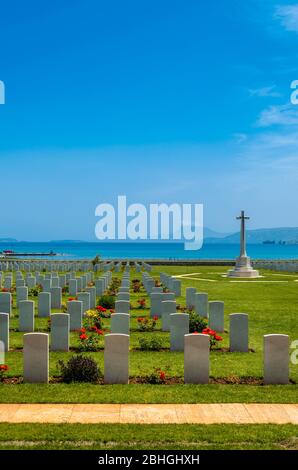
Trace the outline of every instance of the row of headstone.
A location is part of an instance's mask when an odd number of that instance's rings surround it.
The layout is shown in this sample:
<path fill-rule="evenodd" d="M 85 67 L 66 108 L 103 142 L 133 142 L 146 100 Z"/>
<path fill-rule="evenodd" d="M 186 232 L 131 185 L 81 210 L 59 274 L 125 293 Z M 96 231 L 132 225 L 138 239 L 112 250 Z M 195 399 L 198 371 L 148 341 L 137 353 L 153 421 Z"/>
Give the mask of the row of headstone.
<path fill-rule="evenodd" d="M 23 271 L 27 272 L 44 271 L 50 272 L 52 271 L 63 272 L 76 271 L 78 272 L 102 270 L 103 263 L 98 263 L 94 266 L 90 261 L 41 261 L 34 260 L 30 261 L 20 261 L 12 260 L 8 261 L 6 260 L 0 262 L 0 271 Z"/>
<path fill-rule="evenodd" d="M 125 268 L 122 278 L 120 287 L 119 287 L 115 303 L 115 313 L 118 314 L 124 314 L 129 315 L 130 311 L 130 280 L 129 265 L 126 265 Z M 123 320 L 120 319 L 115 321 L 120 322 Z M 125 318 L 123 321 L 126 321 Z"/>
<path fill-rule="evenodd" d="M 200 334 L 184 334 L 182 341 L 184 345 L 184 382 L 188 384 L 208 384 L 210 371 L 210 339 L 208 335 Z M 49 379 L 49 335 L 44 333 L 26 333 L 24 337 L 24 382 L 31 383 L 48 383 Z M 109 384 L 127 384 L 129 380 L 129 335 L 120 333 L 105 334 L 104 365 L 104 383 Z M 264 384 L 289 384 L 289 337 L 285 335 L 264 335 Z M 52 332 L 52 336 L 57 328 L 58 332 L 62 328 L 65 335 L 68 331 L 68 318 L 54 319 L 55 325 Z M 67 346 L 67 338 L 60 333 L 52 342 L 51 349 L 58 347 L 59 348 Z"/>
<path fill-rule="evenodd" d="M 262 269 L 266 269 L 274 271 L 290 272 L 297 273 L 298 271 L 298 261 L 294 261 L 290 260 L 289 261 L 281 260 L 270 260 L 266 261 L 262 260 L 258 261 L 259 260 L 251 261 L 254 268 Z"/>
<path fill-rule="evenodd" d="M 160 280 L 163 286 L 165 287 L 175 294 L 175 297 L 180 297 L 181 295 L 181 280 L 175 278 L 166 273 L 160 273 Z"/>

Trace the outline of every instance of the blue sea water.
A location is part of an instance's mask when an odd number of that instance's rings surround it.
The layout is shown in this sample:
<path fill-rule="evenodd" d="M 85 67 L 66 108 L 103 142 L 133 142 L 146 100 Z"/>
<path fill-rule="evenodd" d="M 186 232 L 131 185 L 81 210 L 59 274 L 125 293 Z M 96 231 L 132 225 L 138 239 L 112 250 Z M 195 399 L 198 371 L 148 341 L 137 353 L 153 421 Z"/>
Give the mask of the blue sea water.
<path fill-rule="evenodd" d="M 51 251 L 58 254 L 51 259 L 62 259 L 66 260 L 85 259 L 91 259 L 98 255 L 103 259 L 123 259 L 127 258 L 134 259 L 166 259 L 171 260 L 175 259 L 179 260 L 184 259 L 234 259 L 239 253 L 239 245 L 235 244 L 204 244 L 201 250 L 195 251 L 185 251 L 183 243 L 112 243 L 96 242 L 90 243 L 52 242 L 24 242 L 13 243 L 0 243 L 0 252 L 4 250 L 12 250 L 18 253 L 48 253 Z M 251 244 L 247 246 L 248 255 L 253 259 L 298 259 L 298 245 L 273 245 Z"/>

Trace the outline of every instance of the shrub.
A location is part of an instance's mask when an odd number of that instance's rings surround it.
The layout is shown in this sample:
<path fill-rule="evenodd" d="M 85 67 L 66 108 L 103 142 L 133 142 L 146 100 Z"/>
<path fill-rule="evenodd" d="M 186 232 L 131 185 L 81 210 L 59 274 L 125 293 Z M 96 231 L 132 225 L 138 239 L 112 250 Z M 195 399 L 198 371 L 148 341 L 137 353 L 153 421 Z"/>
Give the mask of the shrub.
<path fill-rule="evenodd" d="M 42 286 L 40 285 L 36 285 L 38 286 L 29 289 L 28 294 L 30 296 L 32 296 L 37 297 L 40 292 L 42 291 Z"/>
<path fill-rule="evenodd" d="M 100 262 L 100 259 L 99 255 L 96 255 L 95 257 L 91 262 L 93 266 L 94 266 Z"/>
<path fill-rule="evenodd" d="M 58 361 L 58 368 L 60 369 L 63 382 L 69 383 L 74 382 L 90 382 L 94 383 L 98 381 L 102 374 L 101 373 L 96 362 L 92 357 L 80 355 L 73 355 L 66 364 L 62 361 Z"/>
<path fill-rule="evenodd" d="M 164 384 L 166 381 L 166 373 L 165 371 L 158 368 L 156 368 L 151 374 L 147 376 L 147 382 L 151 384 Z"/>
<path fill-rule="evenodd" d="M 107 309 L 114 309 L 115 307 L 115 297 L 111 295 L 103 295 L 99 298 L 98 305 Z"/>
<path fill-rule="evenodd" d="M 201 333 L 207 326 L 207 320 L 200 316 L 194 312 L 190 312 L 189 315 L 189 332 L 192 333 L 196 332 Z"/>
<path fill-rule="evenodd" d="M 159 317 L 155 316 L 153 318 L 143 317 L 139 317 L 137 318 L 138 326 L 139 331 L 153 331 L 155 327 Z"/>
<path fill-rule="evenodd" d="M 154 336 L 156 337 L 148 338 L 140 338 L 139 341 L 139 345 L 141 350 L 147 350 L 156 351 L 161 349 L 162 347 L 162 339 L 158 337 Z"/>

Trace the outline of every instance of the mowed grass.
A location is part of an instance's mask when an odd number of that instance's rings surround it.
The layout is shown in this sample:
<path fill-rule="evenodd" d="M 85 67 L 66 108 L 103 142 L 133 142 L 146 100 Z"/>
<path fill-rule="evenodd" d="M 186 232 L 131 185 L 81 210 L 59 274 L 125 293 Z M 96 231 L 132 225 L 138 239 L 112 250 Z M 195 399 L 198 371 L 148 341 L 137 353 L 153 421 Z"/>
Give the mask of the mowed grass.
<path fill-rule="evenodd" d="M 151 274 L 157 280 L 161 271 L 177 276 L 186 275 L 193 279 L 182 279 L 182 297 L 177 299 L 178 304 L 185 306 L 185 287 L 196 287 L 198 291 L 209 293 L 209 300 L 221 300 L 225 302 L 225 332 L 220 346 L 228 348 L 229 342 L 229 325 L 228 314 L 233 313 L 249 313 L 249 343 L 254 352 L 244 353 L 234 353 L 215 351 L 211 353 L 211 377 L 217 378 L 250 377 L 261 378 L 263 374 L 263 335 L 271 333 L 289 334 L 291 342 L 298 339 L 298 281 L 298 275 L 288 275 L 262 271 L 263 278 L 247 282 L 233 281 L 222 276 L 230 268 L 220 266 L 155 266 Z M 61 402 L 134 403 L 158 403 L 233 402 L 249 401 L 258 402 L 297 402 L 298 385 L 280 386 L 222 385 L 213 384 L 202 386 L 177 385 L 165 386 L 136 385 L 114 386 L 74 384 L 68 385 L 61 384 L 37 385 L 21 384 L 17 385 L 0 385 L 0 402 Z M 137 316 L 149 316 L 149 299 L 144 291 L 139 294 L 131 294 L 131 303 L 134 308 L 131 312 L 130 367 L 130 376 L 146 376 L 156 368 L 166 369 L 170 376 L 183 378 L 183 353 L 174 353 L 169 351 L 169 333 L 161 332 L 161 320 L 157 325 L 157 331 L 141 333 L 137 330 Z M 6 362 L 9 366 L 10 377 L 23 376 L 23 359 L 22 355 L 23 333 L 15 331 L 18 327 L 17 311 L 14 306 L 14 317 L 11 322 L 11 346 L 14 350 L 6 355 Z M 161 337 L 164 350 L 155 352 L 139 351 L 139 337 L 157 335 Z M 67 360 L 74 352 L 67 353 L 50 353 L 50 377 L 58 376 L 57 362 L 61 359 Z M 104 338 L 101 338 L 100 351 L 88 354 L 94 357 L 103 372 L 103 356 Z M 48 327 L 47 320 L 36 318 L 35 330 L 46 332 Z M 298 383 L 298 365 L 290 364 L 290 376 L 293 383 Z M 137 309 L 139 298 L 146 298 L 147 307 L 144 311 Z M 75 348 L 78 344 L 78 333 L 71 333 L 71 346 Z M 141 278 L 140 274 L 131 271 L 131 279 Z M 110 320 L 105 320 L 105 327 L 108 332 Z M 121 273 L 112 275 L 122 277 Z"/>
<path fill-rule="evenodd" d="M 177 450 L 249 450 L 253 449 L 260 450 L 298 450 L 297 426 L 291 425 L 158 425 L 128 425 L 106 424 L 102 425 L 66 424 L 55 425 L 51 424 L 44 425 L 40 424 L 6 424 L 0 424 L 0 450 L 74 450 Z"/>

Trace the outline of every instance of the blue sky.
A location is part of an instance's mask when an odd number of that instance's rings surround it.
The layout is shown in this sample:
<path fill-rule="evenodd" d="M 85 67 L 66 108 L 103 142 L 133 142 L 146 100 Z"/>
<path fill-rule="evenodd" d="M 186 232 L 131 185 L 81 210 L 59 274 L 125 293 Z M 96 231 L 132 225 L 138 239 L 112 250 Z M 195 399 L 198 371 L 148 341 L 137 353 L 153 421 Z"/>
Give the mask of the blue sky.
<path fill-rule="evenodd" d="M 130 203 L 193 202 L 204 204 L 205 225 L 219 231 L 232 231 L 238 228 L 235 217 L 241 209 L 246 209 L 251 217 L 250 228 L 285 226 L 297 226 L 298 148 L 298 107 L 290 103 L 290 83 L 298 78 L 298 1 L 232 0 L 211 1 L 199 0 L 86 1 L 68 0 L 46 2 L 14 0 L 0 3 L 0 78 L 6 86 L 6 104 L 0 106 L 1 215 L 0 236 L 31 240 L 71 238 L 93 240 L 96 220 L 93 212 L 98 203 L 114 201 L 118 194 L 126 194 Z"/>

